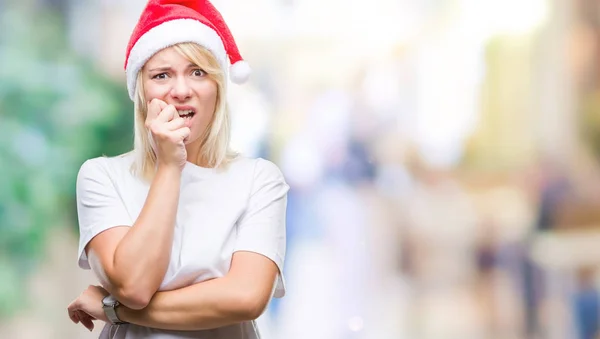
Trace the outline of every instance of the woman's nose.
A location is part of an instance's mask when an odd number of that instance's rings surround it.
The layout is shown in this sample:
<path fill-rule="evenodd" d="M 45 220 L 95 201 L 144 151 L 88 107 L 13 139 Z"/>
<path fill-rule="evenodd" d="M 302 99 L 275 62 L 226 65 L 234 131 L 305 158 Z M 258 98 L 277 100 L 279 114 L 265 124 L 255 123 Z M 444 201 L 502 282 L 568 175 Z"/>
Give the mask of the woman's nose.
<path fill-rule="evenodd" d="M 181 101 L 187 99 L 192 96 L 191 95 L 191 88 L 187 82 L 185 78 L 176 78 L 173 84 L 173 86 L 171 90 L 171 96 L 176 99 Z"/>

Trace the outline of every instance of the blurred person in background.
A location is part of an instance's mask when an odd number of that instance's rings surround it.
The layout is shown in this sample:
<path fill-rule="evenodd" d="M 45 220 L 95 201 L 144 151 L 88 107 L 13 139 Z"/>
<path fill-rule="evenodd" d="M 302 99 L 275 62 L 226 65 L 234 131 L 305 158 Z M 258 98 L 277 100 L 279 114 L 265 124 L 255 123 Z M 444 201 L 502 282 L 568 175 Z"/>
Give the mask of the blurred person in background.
<path fill-rule="evenodd" d="M 79 266 L 94 271 L 102 286 L 91 286 L 68 306 L 70 319 L 92 330 L 96 319 L 107 323 L 99 337 L 106 338 L 260 338 L 255 320 L 261 315 L 272 297 L 283 297 L 285 290 L 282 273 L 286 237 L 285 228 L 286 199 L 289 187 L 278 168 L 270 161 L 242 157 L 229 150 L 230 119 L 226 101 L 228 76 L 233 82 L 242 83 L 248 78 L 250 70 L 241 57 L 234 40 L 220 13 L 207 1 L 152 1 L 147 4 L 131 37 L 127 51 L 126 70 L 128 93 L 135 106 L 135 139 L 133 151 L 119 156 L 94 158 L 85 162 L 79 172 L 77 182 L 77 205 L 80 231 Z"/>

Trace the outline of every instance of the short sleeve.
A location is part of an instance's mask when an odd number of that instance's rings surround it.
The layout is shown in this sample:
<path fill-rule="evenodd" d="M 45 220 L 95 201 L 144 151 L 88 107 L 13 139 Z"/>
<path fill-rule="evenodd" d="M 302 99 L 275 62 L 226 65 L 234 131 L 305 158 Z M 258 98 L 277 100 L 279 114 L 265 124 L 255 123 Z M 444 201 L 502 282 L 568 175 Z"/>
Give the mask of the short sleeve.
<path fill-rule="evenodd" d="M 275 287 L 274 296 L 278 298 L 285 296 L 285 285 L 283 275 L 283 269 L 286 247 L 286 216 L 287 194 L 289 187 L 286 183 L 282 174 L 278 167 L 269 161 L 258 159 L 255 165 L 252 187 L 249 198 L 248 207 L 238 222 L 238 234 L 234 251 L 248 251 L 261 254 L 272 260 L 280 270 Z"/>
<path fill-rule="evenodd" d="M 76 191 L 77 209 L 80 235 L 79 244 L 79 258 L 78 263 L 81 268 L 90 269 L 90 267 L 87 256 L 85 252 L 85 248 L 91 239 L 103 231 L 116 226 L 131 226 L 132 222 L 122 200 L 117 191 L 106 164 L 106 159 L 102 158 L 94 158 L 86 161 L 81 167 L 78 173 L 76 185 Z"/>

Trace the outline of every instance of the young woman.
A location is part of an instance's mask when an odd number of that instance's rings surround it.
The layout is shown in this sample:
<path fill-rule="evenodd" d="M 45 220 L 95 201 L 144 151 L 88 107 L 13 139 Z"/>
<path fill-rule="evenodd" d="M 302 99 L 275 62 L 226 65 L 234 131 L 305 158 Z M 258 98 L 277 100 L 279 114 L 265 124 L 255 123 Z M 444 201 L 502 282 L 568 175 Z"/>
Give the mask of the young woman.
<path fill-rule="evenodd" d="M 195 1 L 149 1 L 131 37 L 127 53 L 126 70 L 128 90 L 134 103 L 135 125 L 134 150 L 121 156 L 90 159 L 83 164 L 77 177 L 77 202 L 80 233 L 79 266 L 94 271 L 102 286 L 91 286 L 67 307 L 71 320 L 92 329 L 96 320 L 107 321 L 100 338 L 259 338 L 254 320 L 263 312 L 271 297 L 282 297 L 285 292 L 282 270 L 285 253 L 285 217 L 288 186 L 278 168 L 270 161 L 242 157 L 229 151 L 230 119 L 226 104 L 228 76 L 237 84 L 246 80 L 250 70 L 241 58 L 231 34 L 216 9 L 207 1 Z"/>

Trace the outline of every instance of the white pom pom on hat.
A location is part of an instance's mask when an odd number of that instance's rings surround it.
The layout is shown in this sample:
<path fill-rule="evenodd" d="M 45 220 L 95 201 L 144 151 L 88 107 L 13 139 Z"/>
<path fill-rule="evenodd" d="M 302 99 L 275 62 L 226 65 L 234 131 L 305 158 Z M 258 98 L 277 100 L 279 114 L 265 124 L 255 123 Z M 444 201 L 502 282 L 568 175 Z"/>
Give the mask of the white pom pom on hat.
<path fill-rule="evenodd" d="M 157 52 L 167 47 L 184 42 L 194 42 L 204 47 L 213 53 L 225 73 L 233 83 L 241 84 L 249 80 L 251 69 L 248 63 L 242 59 L 236 43 L 229 29 L 220 13 L 208 0 L 150 0 L 143 11 L 128 43 L 126 55 L 125 68 L 129 96 L 134 101 L 137 74 L 146 62 Z"/>
<path fill-rule="evenodd" d="M 233 64 L 230 69 L 230 78 L 234 83 L 239 84 L 245 83 L 249 78 L 251 74 L 251 69 L 248 63 L 244 60 L 240 60 Z"/>

